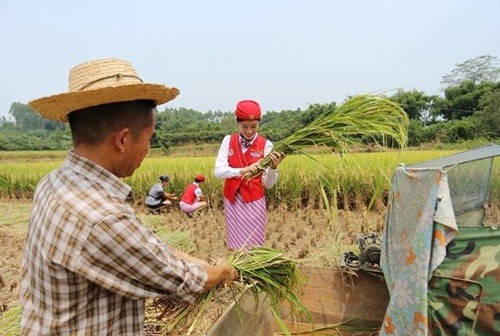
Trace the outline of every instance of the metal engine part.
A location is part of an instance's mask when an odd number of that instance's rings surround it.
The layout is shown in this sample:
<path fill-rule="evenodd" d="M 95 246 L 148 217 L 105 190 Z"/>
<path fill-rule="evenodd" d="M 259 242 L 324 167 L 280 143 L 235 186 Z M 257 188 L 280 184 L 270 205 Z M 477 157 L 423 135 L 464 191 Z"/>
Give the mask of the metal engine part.
<path fill-rule="evenodd" d="M 348 252 L 344 253 L 343 266 L 355 269 L 361 269 L 369 271 L 380 271 L 380 263 L 381 243 L 380 239 L 376 233 L 372 233 L 365 235 L 359 233 L 356 237 L 356 241 L 358 245 L 360 252 L 358 255 L 353 252 Z"/>

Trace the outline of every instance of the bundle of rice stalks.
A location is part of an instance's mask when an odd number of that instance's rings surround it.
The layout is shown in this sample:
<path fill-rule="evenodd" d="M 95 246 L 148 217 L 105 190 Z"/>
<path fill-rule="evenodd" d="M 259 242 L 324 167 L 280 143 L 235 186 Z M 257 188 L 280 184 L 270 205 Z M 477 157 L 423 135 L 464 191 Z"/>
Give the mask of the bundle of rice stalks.
<path fill-rule="evenodd" d="M 190 335 L 194 332 L 203 333 L 207 331 L 211 325 L 203 325 L 203 319 L 208 311 L 213 310 L 213 303 L 222 300 L 231 301 L 237 304 L 240 296 L 245 289 L 251 290 L 254 294 L 255 302 L 259 303 L 259 293 L 265 293 L 271 310 L 276 321 L 283 333 L 291 335 L 281 318 L 279 308 L 285 302 L 289 307 L 292 318 L 305 317 L 312 321 L 312 315 L 295 293 L 306 280 L 305 276 L 297 267 L 296 262 L 285 257 L 282 252 L 266 247 L 256 247 L 248 251 L 236 251 L 228 256 L 227 262 L 237 270 L 240 276 L 240 281 L 225 288 L 217 287 L 207 292 L 192 304 L 187 305 L 164 298 L 156 299 L 151 307 L 155 310 L 156 322 L 146 323 L 150 325 L 157 323 L 163 335 Z M 222 302 L 221 308 L 226 310 L 230 302 Z M 151 313 L 147 320 L 151 321 Z M 161 321 L 161 327 L 157 322 Z"/>
<path fill-rule="evenodd" d="M 284 303 L 288 304 L 292 318 L 305 317 L 312 322 L 312 316 L 309 310 L 304 305 L 295 293 L 300 287 L 306 283 L 306 277 L 297 267 L 296 261 L 286 258 L 282 252 L 266 247 L 256 247 L 248 251 L 238 251 L 231 254 L 228 258 L 228 263 L 238 270 L 243 283 L 249 286 L 256 296 L 263 291 L 266 294 L 274 317 L 282 332 L 289 336 L 290 334 L 281 318 L 279 310 L 279 306 Z"/>
<path fill-rule="evenodd" d="M 231 303 L 239 298 L 232 287 L 213 289 L 205 293 L 192 304 L 188 305 L 182 302 L 167 297 L 157 298 L 152 301 L 147 302 L 146 308 L 145 335 L 151 336 L 156 335 L 160 336 L 205 335 L 215 322 L 223 313 Z"/>
<path fill-rule="evenodd" d="M 387 140 L 391 139 L 403 149 L 406 144 L 409 119 L 405 111 L 397 104 L 382 96 L 370 95 L 359 95 L 348 99 L 345 103 L 317 118 L 303 128 L 295 132 L 286 138 L 278 142 L 274 147 L 274 151 L 286 154 L 302 153 L 301 148 L 305 146 L 315 145 L 326 146 L 332 151 L 342 154 L 349 152 L 351 146 L 362 137 L 370 137 L 377 143 L 377 138 L 381 138 L 382 146 L 386 144 Z M 244 178 L 248 180 L 261 174 L 271 163 L 271 159 L 268 155 L 260 161 L 258 172 L 245 174 Z"/>
<path fill-rule="evenodd" d="M 15 302 L 4 312 L 0 314 L 0 335 L 13 335 L 11 336 L 21 335 L 21 317 L 22 309 L 19 303 Z"/>

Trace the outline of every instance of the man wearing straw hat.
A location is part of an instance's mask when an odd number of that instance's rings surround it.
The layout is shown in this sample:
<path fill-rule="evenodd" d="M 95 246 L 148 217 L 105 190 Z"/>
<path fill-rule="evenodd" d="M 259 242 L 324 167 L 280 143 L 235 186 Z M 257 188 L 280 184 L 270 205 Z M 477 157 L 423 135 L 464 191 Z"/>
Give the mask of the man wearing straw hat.
<path fill-rule="evenodd" d="M 101 59 L 77 65 L 69 72 L 69 92 L 37 99 L 28 104 L 45 118 L 58 121 L 68 121 L 72 133 L 73 147 L 60 168 L 51 172 L 39 182 L 35 192 L 23 260 L 20 298 L 23 309 L 21 323 L 23 335 L 137 335 L 142 333 L 146 297 L 167 296 L 190 303 L 202 292 L 219 284 L 228 284 L 236 279 L 236 271 L 226 263 L 213 266 L 208 263 L 164 244 L 153 232 L 142 225 L 129 203 L 131 188 L 120 179 L 131 176 L 148 153 L 155 123 L 154 107 L 176 98 L 179 90 L 162 85 L 143 83 L 129 63 L 118 59 Z"/>

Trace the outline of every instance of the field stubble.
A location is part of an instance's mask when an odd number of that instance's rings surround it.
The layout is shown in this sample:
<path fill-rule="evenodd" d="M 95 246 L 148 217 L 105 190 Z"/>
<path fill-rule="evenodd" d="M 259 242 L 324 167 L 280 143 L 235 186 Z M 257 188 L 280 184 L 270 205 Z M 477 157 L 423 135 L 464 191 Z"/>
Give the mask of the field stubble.
<path fill-rule="evenodd" d="M 266 242 L 268 246 L 284 251 L 286 255 L 308 265 L 327 266 L 338 265 L 342 252 L 356 249 L 354 239 L 357 233 L 380 230 L 383 225 L 383 214 L 374 212 L 339 211 L 329 214 L 322 210 L 308 208 L 291 211 L 279 207 L 269 209 Z M 185 248 L 189 253 L 208 261 L 227 256 L 228 252 L 225 246 L 225 228 L 222 210 L 207 209 L 191 218 L 186 217 L 185 214 L 174 208 L 160 215 L 149 215 L 145 208 L 138 206 L 137 211 L 144 224 L 156 231 L 182 232 L 187 234 L 189 243 Z M 8 308 L 11 303 L 18 300 L 20 275 L 20 265 L 24 246 L 30 207 L 29 203 L 0 202 L 0 213 L 5 214 L 0 222 L 0 313 Z"/>
<path fill-rule="evenodd" d="M 284 206 L 276 207 L 270 206 L 268 213 L 268 222 L 266 240 L 268 246 L 284 251 L 286 256 L 297 260 L 299 264 L 310 266 L 337 267 L 343 254 L 348 251 L 359 252 L 354 240 L 358 233 L 380 232 L 383 228 L 385 215 L 383 211 L 327 211 L 308 207 L 291 211 Z M 227 256 L 228 252 L 225 246 L 225 233 L 223 210 L 210 208 L 190 218 L 174 207 L 159 215 L 150 215 L 143 205 L 135 205 L 136 210 L 141 220 L 161 237 L 168 233 L 179 238 L 178 244 L 172 241 L 171 243 L 195 256 L 208 261 Z M 8 311 L 19 309 L 14 305 L 18 302 L 20 275 L 20 266 L 25 240 L 30 208 L 30 202 L 0 202 L 0 211 L 3 215 L 0 221 L 0 318 Z M 497 207 L 488 212 L 489 220 L 498 223 L 500 211 Z M 216 320 L 222 312 L 214 312 L 205 317 L 204 323 Z M 147 318 L 154 321 L 156 314 L 152 315 L 148 311 Z M 214 304 L 215 308 L 222 309 L 220 304 Z M 226 308 L 228 303 L 221 306 Z"/>

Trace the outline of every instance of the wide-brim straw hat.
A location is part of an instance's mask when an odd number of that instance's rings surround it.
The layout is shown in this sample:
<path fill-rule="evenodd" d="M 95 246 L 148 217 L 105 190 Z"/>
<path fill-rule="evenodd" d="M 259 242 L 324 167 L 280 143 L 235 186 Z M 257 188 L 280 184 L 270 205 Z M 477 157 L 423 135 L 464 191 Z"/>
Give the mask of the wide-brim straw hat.
<path fill-rule="evenodd" d="M 104 104 L 137 100 L 154 100 L 157 106 L 163 104 L 177 97 L 179 90 L 174 87 L 168 87 L 162 84 L 143 83 L 130 63 L 121 59 L 111 58 L 107 58 L 90 61 L 80 64 L 71 69 L 69 75 L 68 92 L 37 99 L 29 102 L 29 106 L 46 118 L 57 121 L 67 121 L 67 115 L 71 112 L 85 108 Z"/>

